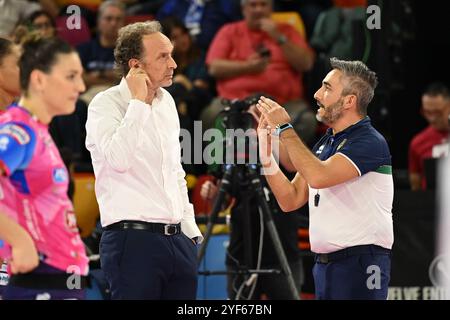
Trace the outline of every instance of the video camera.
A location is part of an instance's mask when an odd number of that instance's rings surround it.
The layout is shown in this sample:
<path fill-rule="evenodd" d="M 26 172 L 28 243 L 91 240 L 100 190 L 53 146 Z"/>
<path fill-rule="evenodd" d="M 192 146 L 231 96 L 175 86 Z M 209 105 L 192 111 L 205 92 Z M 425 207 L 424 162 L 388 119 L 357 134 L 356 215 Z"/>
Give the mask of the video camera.
<path fill-rule="evenodd" d="M 222 99 L 222 103 L 225 107 L 221 114 L 223 118 L 223 124 L 225 129 L 243 129 L 244 131 L 250 129 L 256 129 L 257 125 L 256 121 L 252 115 L 248 111 L 249 108 L 257 103 L 261 96 L 261 94 L 255 94 L 245 98 L 241 100 L 237 99 L 230 100 L 226 99 Z"/>
<path fill-rule="evenodd" d="M 257 136 L 256 131 L 258 123 L 252 114 L 248 111 L 251 106 L 256 104 L 260 98 L 262 94 L 255 94 L 242 99 L 237 99 L 229 100 L 223 99 L 222 102 L 224 109 L 219 115 L 223 129 L 225 129 L 223 142 L 224 152 L 224 163 L 228 164 L 232 163 L 234 164 L 257 163 L 258 159 L 257 140 Z"/>

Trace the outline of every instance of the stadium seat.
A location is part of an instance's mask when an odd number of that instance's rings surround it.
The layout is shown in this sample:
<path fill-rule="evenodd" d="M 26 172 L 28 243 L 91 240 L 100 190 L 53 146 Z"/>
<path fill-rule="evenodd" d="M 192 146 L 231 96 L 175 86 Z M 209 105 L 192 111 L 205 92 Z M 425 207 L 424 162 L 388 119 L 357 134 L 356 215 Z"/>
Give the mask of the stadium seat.
<path fill-rule="evenodd" d="M 87 237 L 92 233 L 94 229 L 99 216 L 99 209 L 95 194 L 95 178 L 93 173 L 75 173 L 74 175 L 75 191 L 73 200 L 75 212 L 77 218 L 77 222 L 80 230 L 81 237 Z"/>
<path fill-rule="evenodd" d="M 82 16 L 80 16 L 80 29 L 69 29 L 67 25 L 67 20 L 70 16 L 58 16 L 56 19 L 56 28 L 58 37 L 66 41 L 71 45 L 75 47 L 80 44 L 88 41 L 91 39 L 91 35 L 90 31 L 89 26 L 86 19 Z"/>
<path fill-rule="evenodd" d="M 280 23 L 287 23 L 291 25 L 300 33 L 302 37 L 306 39 L 306 33 L 304 23 L 299 13 L 292 11 L 294 12 L 273 12 L 272 15 L 272 19 L 277 22 Z"/>

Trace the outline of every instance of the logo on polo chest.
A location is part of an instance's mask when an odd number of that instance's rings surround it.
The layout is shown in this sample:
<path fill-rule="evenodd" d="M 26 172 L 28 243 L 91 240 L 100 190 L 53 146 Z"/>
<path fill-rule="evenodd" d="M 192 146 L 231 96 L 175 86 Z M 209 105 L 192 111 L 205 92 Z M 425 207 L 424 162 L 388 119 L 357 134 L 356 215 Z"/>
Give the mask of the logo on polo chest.
<path fill-rule="evenodd" d="M 68 174 L 66 169 L 64 168 L 54 168 L 53 171 L 52 178 L 53 176 L 53 181 L 56 183 L 64 183 L 68 181 Z"/>
<path fill-rule="evenodd" d="M 347 141 L 347 139 L 345 139 L 338 145 L 337 150 L 338 151 L 344 146 Z"/>

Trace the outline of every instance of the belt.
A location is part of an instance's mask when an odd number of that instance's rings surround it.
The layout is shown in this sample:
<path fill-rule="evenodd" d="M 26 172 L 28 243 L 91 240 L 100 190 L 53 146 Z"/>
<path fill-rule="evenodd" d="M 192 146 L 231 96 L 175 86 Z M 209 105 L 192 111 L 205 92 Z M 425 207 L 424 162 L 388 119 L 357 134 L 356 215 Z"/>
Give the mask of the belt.
<path fill-rule="evenodd" d="M 369 254 L 376 255 L 391 255 L 391 250 L 375 245 L 360 245 L 346 248 L 341 250 L 329 253 L 323 254 L 316 254 L 315 259 L 317 263 L 327 264 L 328 263 L 346 258 L 350 256 L 359 255 Z"/>
<path fill-rule="evenodd" d="M 75 289 L 84 289 L 91 286 L 90 285 L 88 278 L 89 277 L 72 274 L 47 274 L 28 273 L 24 274 L 16 274 L 11 276 L 8 284 L 19 287 L 30 289 L 35 289 L 40 290 L 44 289 L 49 290 L 67 290 L 71 289 L 71 285 L 81 285 L 72 289 Z M 78 279 L 74 277 L 79 277 Z"/>
<path fill-rule="evenodd" d="M 120 221 L 107 226 L 103 228 L 106 230 L 125 230 L 129 229 L 136 230 L 143 230 L 152 232 L 156 233 L 160 233 L 169 236 L 179 234 L 181 233 L 181 223 L 175 224 L 171 224 L 155 223 L 140 221 Z"/>

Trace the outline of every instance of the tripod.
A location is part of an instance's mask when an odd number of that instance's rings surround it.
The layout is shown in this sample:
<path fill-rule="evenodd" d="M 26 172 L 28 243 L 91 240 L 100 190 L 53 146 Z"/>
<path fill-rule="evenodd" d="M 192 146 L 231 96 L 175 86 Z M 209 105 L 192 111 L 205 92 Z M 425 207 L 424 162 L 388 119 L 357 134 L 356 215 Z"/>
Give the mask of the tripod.
<path fill-rule="evenodd" d="M 262 211 L 264 223 L 268 230 L 284 275 L 285 275 L 288 284 L 288 288 L 293 300 L 299 300 L 298 292 L 285 254 L 277 231 L 273 219 L 268 203 L 267 203 L 261 181 L 258 172 L 258 166 L 254 164 L 245 164 L 245 170 L 247 174 L 249 182 L 249 188 L 253 190 L 258 202 L 258 208 Z M 232 164 L 225 164 L 224 173 L 217 197 L 214 203 L 211 215 L 209 217 L 203 243 L 198 252 L 198 258 L 199 262 L 203 259 L 212 231 L 214 225 L 227 193 L 229 193 L 232 186 L 232 182 L 233 174 L 236 169 L 236 165 Z M 237 273 L 250 273 L 254 274 L 265 273 L 273 273 L 277 270 L 247 270 L 247 272 L 241 271 Z M 248 252 L 252 250 L 249 249 L 248 232 L 247 239 L 243 240 L 247 243 L 246 257 L 250 256 Z"/>

